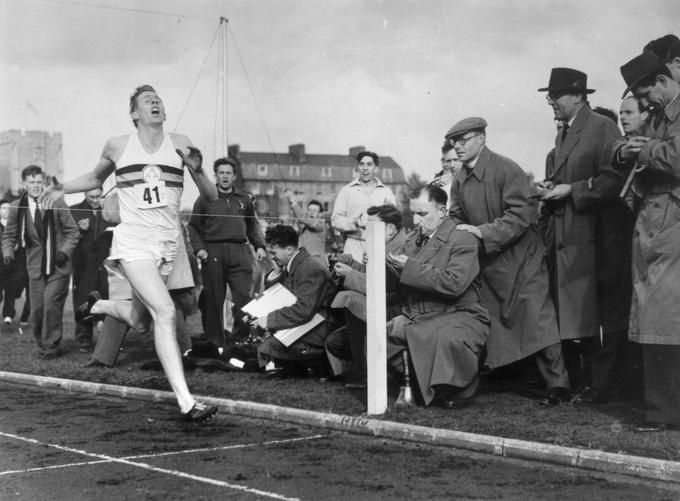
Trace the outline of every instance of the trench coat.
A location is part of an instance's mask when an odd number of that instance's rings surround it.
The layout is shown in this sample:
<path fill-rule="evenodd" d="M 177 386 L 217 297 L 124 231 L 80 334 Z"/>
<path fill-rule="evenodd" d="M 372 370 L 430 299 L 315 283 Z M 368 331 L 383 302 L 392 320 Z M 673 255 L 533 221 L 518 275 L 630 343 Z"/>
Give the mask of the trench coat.
<path fill-rule="evenodd" d="M 479 269 L 476 238 L 469 233 L 455 229 L 455 223 L 447 217 L 440 225 L 428 242 L 420 248 L 415 244 L 419 236 L 413 231 L 405 241 L 404 252 L 408 257 L 404 268 L 398 273 L 401 286 L 405 288 L 405 304 L 402 314 L 388 322 L 387 359 L 392 359 L 402 351 L 404 346 L 393 339 L 405 339 L 420 392 L 426 406 L 434 399 L 436 385 L 447 385 L 462 388 L 470 384 L 478 372 L 478 357 L 487 339 L 489 319 L 488 312 L 479 302 Z"/>
<path fill-rule="evenodd" d="M 641 135 L 651 137 L 639 153 L 638 164 L 645 169 L 635 175 L 633 192 L 642 198 L 633 233 L 632 259 L 633 293 L 629 325 L 629 338 L 637 343 L 651 344 L 680 345 L 680 315 L 677 308 L 680 303 L 680 97 L 669 104 L 664 111 L 662 120 L 657 124 L 651 124 Z M 614 163 L 616 163 L 616 153 L 621 143 L 614 146 Z"/>
<path fill-rule="evenodd" d="M 555 148 L 548 155 L 546 163 L 546 179 L 556 184 L 570 184 L 571 195 L 561 200 L 542 203 L 540 219 L 546 246 L 552 293 L 557 312 L 561 339 L 583 338 L 625 330 L 630 306 L 631 277 L 630 272 L 631 237 L 633 220 L 632 214 L 618 196 L 626 180 L 625 173 L 614 169 L 611 164 L 612 146 L 621 135 L 615 123 L 610 119 L 594 112 L 585 104 L 578 112 L 563 142 L 558 133 Z"/>
<path fill-rule="evenodd" d="M 546 347 L 560 342 L 554 306 L 550 296 L 544 246 L 535 224 L 537 212 L 529 197 L 530 189 L 527 175 L 515 162 L 484 147 L 473 169 L 465 167 L 458 173 L 452 185 L 450 215 L 456 223 L 464 223 L 478 227 L 482 235 L 482 248 L 480 253 L 482 292 L 482 304 L 489 310 L 491 323 L 487 347 L 487 365 L 492 368 L 503 366 L 533 354 Z"/>

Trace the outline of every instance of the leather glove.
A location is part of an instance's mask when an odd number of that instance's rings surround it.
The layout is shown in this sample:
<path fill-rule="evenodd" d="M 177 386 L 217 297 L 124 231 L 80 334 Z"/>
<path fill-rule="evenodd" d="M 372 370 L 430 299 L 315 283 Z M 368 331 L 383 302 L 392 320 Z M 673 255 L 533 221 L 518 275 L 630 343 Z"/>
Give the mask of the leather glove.
<path fill-rule="evenodd" d="M 11 266 L 14 262 L 14 257 L 12 256 L 4 256 L 3 261 L 4 265 L 9 266 Z"/>
<path fill-rule="evenodd" d="M 55 262 L 57 266 L 61 267 L 65 265 L 68 261 L 68 255 L 62 251 L 58 251 L 56 255 Z"/>

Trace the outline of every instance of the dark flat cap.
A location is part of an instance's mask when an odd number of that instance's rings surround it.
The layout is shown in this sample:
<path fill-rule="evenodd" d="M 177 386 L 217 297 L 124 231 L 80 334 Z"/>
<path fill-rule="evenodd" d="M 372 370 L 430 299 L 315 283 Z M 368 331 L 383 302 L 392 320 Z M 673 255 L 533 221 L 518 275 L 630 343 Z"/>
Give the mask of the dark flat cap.
<path fill-rule="evenodd" d="M 623 94 L 622 99 L 630 91 L 634 89 L 642 80 L 665 67 L 663 60 L 658 57 L 653 51 L 647 51 L 639 55 L 620 67 L 621 74 L 627 86 Z"/>
<path fill-rule="evenodd" d="M 487 128 L 487 122 L 483 118 L 479 117 L 469 117 L 461 120 L 451 127 L 446 134 L 444 138 L 456 137 L 472 131 L 483 129 Z"/>

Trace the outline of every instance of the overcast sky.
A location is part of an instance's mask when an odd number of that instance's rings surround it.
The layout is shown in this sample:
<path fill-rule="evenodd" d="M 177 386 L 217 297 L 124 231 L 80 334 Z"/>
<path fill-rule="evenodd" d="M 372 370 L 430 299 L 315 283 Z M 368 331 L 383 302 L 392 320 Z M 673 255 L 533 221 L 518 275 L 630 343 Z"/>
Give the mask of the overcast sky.
<path fill-rule="evenodd" d="M 29 128 L 64 133 L 64 165 L 67 179 L 92 169 L 107 138 L 131 132 L 127 103 L 130 92 L 142 82 L 154 85 L 166 103 L 168 129 L 172 131 L 183 108 L 189 103 L 177 130 L 188 135 L 213 161 L 216 111 L 217 52 L 214 46 L 192 98 L 187 100 L 222 16 L 227 17 L 253 88 L 254 98 L 230 35 L 229 40 L 229 143 L 239 143 L 244 151 L 271 151 L 267 131 L 276 152 L 286 152 L 289 144 L 304 142 L 309 153 L 346 153 L 349 147 L 357 144 L 393 158 L 409 173 L 416 170 L 426 179 L 439 170 L 440 149 L 445 132 L 453 123 L 467 116 L 482 116 L 489 122 L 487 143 L 492 149 L 517 161 L 525 169 L 542 179 L 545 156 L 555 138 L 552 112 L 538 88 L 547 84 L 551 67 L 566 66 L 587 72 L 589 86 L 597 90 L 590 103 L 616 109 L 624 87 L 618 67 L 639 53 L 648 40 L 672 32 L 680 22 L 679 0 L 530 1 L 458 0 L 409 1 L 309 0 L 226 1 L 210 0 L 1 0 L 2 43 L 0 47 L 0 130 Z M 120 8 L 170 12 L 176 16 L 116 10 Z M 197 191 L 191 189 L 185 198 L 192 199 Z"/>

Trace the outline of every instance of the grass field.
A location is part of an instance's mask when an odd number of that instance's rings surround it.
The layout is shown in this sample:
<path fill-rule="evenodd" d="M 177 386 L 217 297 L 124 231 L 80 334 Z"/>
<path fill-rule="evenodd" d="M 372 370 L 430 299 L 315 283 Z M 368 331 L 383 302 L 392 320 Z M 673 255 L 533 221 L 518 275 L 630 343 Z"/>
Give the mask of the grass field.
<path fill-rule="evenodd" d="M 535 398 L 513 391 L 510 382 L 483 379 L 480 394 L 473 406 L 459 411 L 448 411 L 437 408 L 390 408 L 383 419 L 415 424 L 554 444 L 625 453 L 669 460 L 680 460 L 680 431 L 640 434 L 630 430 L 629 424 L 632 417 L 630 402 L 617 402 L 595 407 L 564 405 L 556 407 L 541 407 Z M 129 334 L 115 368 L 84 368 L 88 354 L 78 353 L 74 338 L 71 301 L 69 296 L 64 319 L 65 329 L 63 345 L 66 355 L 58 359 L 45 361 L 36 357 L 37 347 L 29 326 L 20 335 L 15 328 L 2 327 L 0 331 L 0 370 L 149 388 L 170 389 L 161 371 L 140 371 L 140 364 L 154 357 L 151 335 Z M 345 389 L 342 384 L 330 382 L 320 383 L 314 378 L 278 380 L 270 380 L 257 373 L 239 372 L 220 372 L 208 373 L 198 370 L 186 374 L 192 393 L 351 415 L 361 414 L 365 409 L 365 395 L 363 391 Z M 193 334 L 200 335 L 200 320 L 195 315 L 190 322 Z"/>

